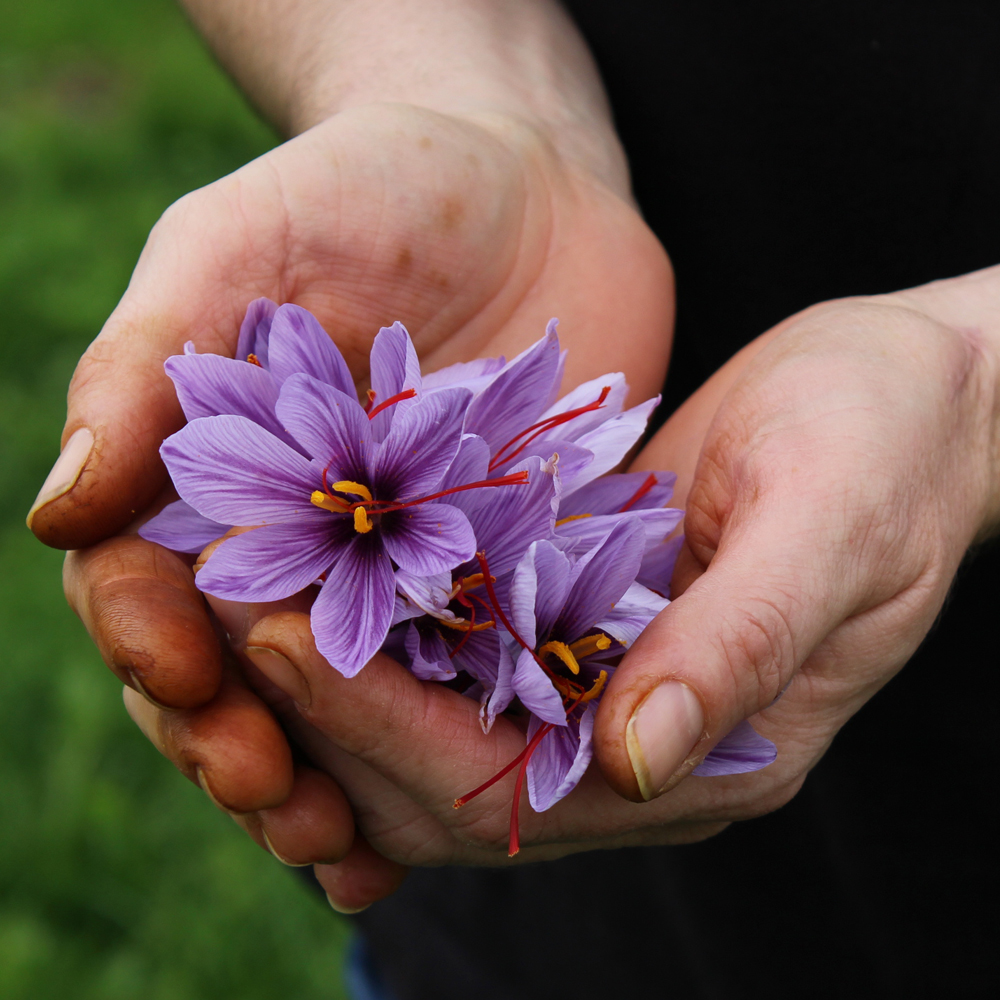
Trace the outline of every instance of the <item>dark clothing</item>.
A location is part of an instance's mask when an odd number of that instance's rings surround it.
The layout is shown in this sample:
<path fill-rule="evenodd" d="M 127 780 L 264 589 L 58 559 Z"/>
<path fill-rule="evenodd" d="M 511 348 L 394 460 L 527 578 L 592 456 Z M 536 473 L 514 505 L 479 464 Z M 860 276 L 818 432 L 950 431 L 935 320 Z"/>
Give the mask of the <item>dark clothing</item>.
<path fill-rule="evenodd" d="M 1000 603 L 1000 553 L 994 548 L 966 564 L 941 621 L 910 664 L 847 725 L 791 805 L 697 845 L 591 853 L 512 871 L 449 869 L 415 871 L 400 892 L 357 918 L 388 983 L 400 1000 L 532 1000 L 536 998 L 812 998 L 986 996 L 996 936 L 992 907 L 997 837 L 992 810 L 998 663 L 995 619 Z M 741 346 L 777 321 L 814 302 L 849 294 L 886 292 L 1000 262 L 1000 3 L 988 2 L 749 0 L 575 0 L 568 4 L 595 53 L 609 91 L 643 211 L 672 256 L 679 285 L 677 340 L 666 392 L 674 407 Z"/>

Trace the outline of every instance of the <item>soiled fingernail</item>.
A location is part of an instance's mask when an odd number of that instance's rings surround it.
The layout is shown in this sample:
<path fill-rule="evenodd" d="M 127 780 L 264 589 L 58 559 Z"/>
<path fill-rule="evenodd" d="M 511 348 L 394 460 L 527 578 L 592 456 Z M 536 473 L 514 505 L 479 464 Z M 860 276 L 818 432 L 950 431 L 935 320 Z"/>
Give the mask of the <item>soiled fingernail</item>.
<path fill-rule="evenodd" d="M 213 804 L 219 809 L 225 812 L 232 812 L 217 799 L 208 782 L 204 771 L 201 767 L 197 767 L 196 772 L 197 780 L 200 787 Z"/>
<path fill-rule="evenodd" d="M 134 689 L 139 693 L 152 705 L 159 709 L 166 711 L 172 711 L 169 707 L 162 704 L 152 697 L 148 691 L 139 679 L 135 671 L 128 668 L 128 673 L 133 685 Z"/>
<path fill-rule="evenodd" d="M 312 862 L 300 863 L 294 862 L 282 856 L 275 848 L 263 827 L 261 827 L 261 834 L 270 853 L 283 864 L 290 867 L 308 867 Z"/>
<path fill-rule="evenodd" d="M 76 483 L 90 455 L 94 442 L 93 435 L 89 428 L 83 427 L 73 433 L 44 482 L 27 515 L 26 522 L 30 530 L 33 518 L 39 509 L 70 491 Z"/>
<path fill-rule="evenodd" d="M 353 908 L 340 904 L 336 903 L 327 892 L 327 899 L 330 905 L 336 912 L 347 915 L 359 913 L 367 909 L 370 904 L 364 906 Z"/>
<path fill-rule="evenodd" d="M 647 802 L 660 794 L 691 752 L 702 733 L 704 723 L 703 712 L 699 699 L 688 686 L 678 681 L 668 681 L 654 688 L 636 708 L 626 727 L 626 743 L 629 756 L 641 794 Z"/>
<path fill-rule="evenodd" d="M 269 647 L 247 646 L 244 651 L 253 663 L 278 687 L 302 706 L 308 708 L 311 703 L 311 692 L 304 676 L 289 659 Z"/>

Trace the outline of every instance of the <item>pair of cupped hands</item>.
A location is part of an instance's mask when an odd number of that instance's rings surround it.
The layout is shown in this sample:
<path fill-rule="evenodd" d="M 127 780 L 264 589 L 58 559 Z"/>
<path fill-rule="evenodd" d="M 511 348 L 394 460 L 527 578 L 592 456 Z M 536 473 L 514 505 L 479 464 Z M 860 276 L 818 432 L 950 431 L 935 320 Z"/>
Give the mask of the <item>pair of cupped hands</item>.
<path fill-rule="evenodd" d="M 394 891 L 410 865 L 506 864 L 512 775 L 458 811 L 452 803 L 515 757 L 524 746 L 524 730 L 505 716 L 484 736 L 474 700 L 416 677 L 381 654 L 349 681 L 318 656 L 302 599 L 248 607 L 208 598 L 196 589 L 193 561 L 139 538 L 136 528 L 173 496 L 156 449 L 184 420 L 162 362 L 192 339 L 200 351 L 232 355 L 245 305 L 259 295 L 307 306 L 334 337 L 363 388 L 368 348 L 378 327 L 402 319 L 413 335 L 425 371 L 475 357 L 517 354 L 557 315 L 568 362 L 563 390 L 613 369 L 626 373 L 633 403 L 656 394 L 666 372 L 672 328 L 673 286 L 669 260 L 625 193 L 562 156 L 529 126 L 497 116 L 459 117 L 393 104 L 344 111 L 173 206 L 155 227 L 121 303 L 80 362 L 72 383 L 62 453 L 28 521 L 40 540 L 66 549 L 67 596 L 125 689 L 127 708 L 150 740 L 260 844 L 288 864 L 313 864 L 335 908 L 353 912 Z M 905 292 L 819 304 L 779 324 L 736 355 L 687 401 L 634 459 L 632 470 L 675 470 L 686 541 L 673 582 L 673 602 L 630 649 L 602 701 L 595 727 L 595 762 L 575 792 L 544 814 L 521 809 L 521 862 L 592 849 L 695 841 L 787 803 L 846 720 L 907 661 L 931 626 L 966 548 L 996 521 L 996 359 L 975 328 L 998 279 L 989 271 Z M 711 778 L 686 777 L 716 741 L 744 718 L 779 747 L 776 763 L 757 773 Z"/>

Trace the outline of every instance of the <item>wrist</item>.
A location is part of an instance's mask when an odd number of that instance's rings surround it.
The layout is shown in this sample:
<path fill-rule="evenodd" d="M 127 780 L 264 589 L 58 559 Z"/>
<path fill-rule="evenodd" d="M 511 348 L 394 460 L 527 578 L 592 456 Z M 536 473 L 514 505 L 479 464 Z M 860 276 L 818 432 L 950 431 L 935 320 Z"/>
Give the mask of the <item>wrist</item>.
<path fill-rule="evenodd" d="M 624 199 L 630 198 L 627 164 L 613 126 L 600 80 L 587 50 L 571 21 L 554 0 L 422 0 L 296 0 L 257 0 L 248 8 L 245 0 L 181 0 L 219 58 L 263 113 L 288 135 L 297 134 L 343 110 L 379 103 L 405 104 L 471 119 L 520 122 L 543 137 L 563 159 L 591 174 Z"/>
<path fill-rule="evenodd" d="M 1000 265 L 953 278 L 941 280 L 883 297 L 883 299 L 919 313 L 946 328 L 964 345 L 966 364 L 955 376 L 957 400 L 970 390 L 975 400 L 982 447 L 979 454 L 970 453 L 968 461 L 980 463 L 985 473 L 983 514 L 977 538 L 981 540 L 997 533 L 1000 528 Z"/>

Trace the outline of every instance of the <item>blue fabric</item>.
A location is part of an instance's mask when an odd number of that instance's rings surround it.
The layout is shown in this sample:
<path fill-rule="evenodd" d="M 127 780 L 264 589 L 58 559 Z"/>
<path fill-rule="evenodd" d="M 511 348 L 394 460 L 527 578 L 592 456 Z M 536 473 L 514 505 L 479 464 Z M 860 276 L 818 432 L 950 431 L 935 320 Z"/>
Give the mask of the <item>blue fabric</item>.
<path fill-rule="evenodd" d="M 356 935 L 349 946 L 344 972 L 345 983 L 350 1000 L 394 1000 L 393 994 L 389 992 L 382 980 L 371 953 L 363 937 Z"/>

